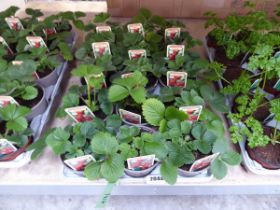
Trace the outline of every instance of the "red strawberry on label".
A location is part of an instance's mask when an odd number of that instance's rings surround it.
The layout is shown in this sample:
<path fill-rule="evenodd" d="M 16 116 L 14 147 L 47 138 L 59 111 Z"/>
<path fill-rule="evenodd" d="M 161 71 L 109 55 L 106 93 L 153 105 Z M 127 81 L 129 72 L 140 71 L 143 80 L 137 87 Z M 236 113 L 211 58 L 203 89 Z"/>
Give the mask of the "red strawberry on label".
<path fill-rule="evenodd" d="M 14 149 L 10 147 L 8 148 L 4 148 L 1 150 L 1 154 L 5 154 L 6 155 L 14 152 Z"/>
<path fill-rule="evenodd" d="M 102 55 L 103 55 L 105 51 L 105 47 L 100 47 L 99 50 L 99 54 Z"/>
<path fill-rule="evenodd" d="M 134 33 L 139 33 L 139 28 L 136 28 L 134 29 L 133 30 Z"/>
<path fill-rule="evenodd" d="M 176 32 L 170 32 L 170 39 L 174 39 L 176 35 Z"/>
<path fill-rule="evenodd" d="M 136 54 L 138 53 L 134 54 L 132 58 L 135 59 L 137 59 L 141 57 L 141 53 Z"/>
<path fill-rule="evenodd" d="M 35 48 L 39 48 L 40 46 L 40 42 L 34 42 L 34 46 Z"/>

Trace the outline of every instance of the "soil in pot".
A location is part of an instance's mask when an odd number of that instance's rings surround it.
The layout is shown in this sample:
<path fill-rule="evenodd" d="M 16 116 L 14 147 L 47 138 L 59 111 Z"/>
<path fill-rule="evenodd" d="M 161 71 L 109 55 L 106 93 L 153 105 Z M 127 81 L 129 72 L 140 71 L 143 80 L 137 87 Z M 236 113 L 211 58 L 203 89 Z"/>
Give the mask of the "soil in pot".
<path fill-rule="evenodd" d="M 246 149 L 250 158 L 254 160 L 260 164 L 265 168 L 272 170 L 280 169 L 280 144 L 277 144 L 277 143 L 274 145 L 270 143 L 267 145 L 263 147 L 250 148 L 246 142 Z M 269 136 L 274 132 L 274 128 L 265 126 L 264 129 L 264 134 L 268 135 Z"/>
<path fill-rule="evenodd" d="M 25 106 L 32 109 L 34 107 L 41 101 L 44 95 L 44 91 L 43 90 L 40 86 L 36 86 L 37 91 L 38 89 L 38 93 L 37 97 L 31 100 L 25 100 L 21 98 L 15 98 L 15 99 L 20 105 Z"/>
<path fill-rule="evenodd" d="M 273 88 L 276 83 L 278 80 L 279 79 L 274 78 L 276 79 L 266 80 L 266 82 L 264 87 L 264 91 L 268 93 L 273 95 L 274 96 L 278 96 L 280 93 L 280 91 L 278 91 L 274 88 Z M 263 86 L 263 82 L 262 81 L 260 86 L 262 87 Z"/>
<path fill-rule="evenodd" d="M 156 86 L 158 81 L 157 77 L 155 77 L 152 73 L 148 72 L 146 76 L 148 79 L 148 84 L 146 85 L 147 89 L 152 89 L 153 90 Z"/>
<path fill-rule="evenodd" d="M 265 97 L 262 102 L 260 103 L 265 105 L 258 107 L 258 108 L 252 115 L 255 119 L 261 122 L 263 122 L 270 114 L 270 110 L 269 112 L 270 107 L 267 99 Z M 234 98 L 234 100 L 232 110 L 233 113 L 238 113 L 238 109 L 237 108 L 238 106 L 236 102 L 236 98 Z M 244 117 L 243 116 L 242 121 L 245 121 L 246 119 L 246 117 Z"/>
<path fill-rule="evenodd" d="M 43 69 L 45 70 L 36 71 L 37 75 L 38 73 L 39 78 L 43 78 L 47 76 L 53 72 L 54 71 L 48 68 Z"/>

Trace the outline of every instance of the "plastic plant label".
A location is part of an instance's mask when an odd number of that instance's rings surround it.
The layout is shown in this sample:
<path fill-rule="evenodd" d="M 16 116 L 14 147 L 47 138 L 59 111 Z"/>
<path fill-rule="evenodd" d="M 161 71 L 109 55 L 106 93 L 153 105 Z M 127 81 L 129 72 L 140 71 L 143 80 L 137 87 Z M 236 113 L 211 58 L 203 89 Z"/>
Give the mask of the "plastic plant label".
<path fill-rule="evenodd" d="M 122 109 L 119 109 L 119 114 L 120 116 L 123 120 L 132 124 L 141 124 L 141 115 Z"/>
<path fill-rule="evenodd" d="M 8 105 L 13 104 L 19 105 L 19 104 L 13 97 L 9 96 L 0 96 L 0 108 L 2 108 Z"/>
<path fill-rule="evenodd" d="M 95 116 L 90 109 L 86 106 L 78 106 L 76 107 L 66 108 L 65 111 L 74 121 L 78 123 L 82 122 L 91 121 L 95 118 Z"/>
<path fill-rule="evenodd" d="M 94 55 L 95 58 L 100 57 L 104 55 L 111 55 L 110 47 L 109 42 L 94 42 L 96 43 L 92 43 L 92 47 Z"/>
<path fill-rule="evenodd" d="M 7 54 L 12 54 L 13 56 L 14 53 L 8 44 L 2 36 L 0 36 L 0 43 L 4 46 L 7 51 Z"/>
<path fill-rule="evenodd" d="M 98 33 L 107 32 L 111 32 L 111 27 L 109 26 L 96 26 L 96 32 Z"/>
<path fill-rule="evenodd" d="M 144 29 L 142 24 L 140 23 L 134 23 L 132 24 L 128 24 L 127 26 L 128 32 L 133 33 L 138 33 L 143 35 L 144 37 Z"/>
<path fill-rule="evenodd" d="M 128 169 L 136 171 L 141 171 L 149 168 L 153 166 L 154 165 L 155 155 L 147 155 L 145 156 L 141 156 L 133 158 L 131 158 L 127 159 L 127 161 Z"/>
<path fill-rule="evenodd" d="M 18 150 L 17 149 L 11 142 L 10 142 L 6 139 L 0 139 L 0 157 L 3 156 L 13 153 Z"/>
<path fill-rule="evenodd" d="M 51 35 L 53 35 L 57 33 L 56 29 L 54 28 L 45 28 L 44 30 L 43 28 L 43 32 L 47 38 L 48 37 Z"/>
<path fill-rule="evenodd" d="M 180 37 L 180 33 L 181 29 L 179 28 L 166 28 L 165 31 L 165 40 L 169 40 L 167 39 L 174 40 L 175 38 L 179 38 Z"/>
<path fill-rule="evenodd" d="M 187 78 L 188 74 L 185 72 L 169 71 L 167 73 L 167 86 L 172 87 L 176 87 L 185 88 L 187 84 Z"/>
<path fill-rule="evenodd" d="M 166 56 L 168 59 L 169 60 L 174 61 L 178 55 L 180 56 L 184 56 L 184 54 L 185 46 L 183 45 L 168 45 L 167 47 L 167 51 Z"/>
<path fill-rule="evenodd" d="M 259 85 L 262 80 L 263 79 L 256 79 L 253 83 L 250 88 L 250 90 L 255 90 Z"/>
<path fill-rule="evenodd" d="M 35 48 L 39 48 L 43 47 L 47 48 L 47 46 L 42 37 L 38 36 L 27 36 L 26 39 L 28 42 L 30 46 L 30 47 Z"/>
<path fill-rule="evenodd" d="M 214 154 L 207 156 L 203 158 L 199 159 L 194 162 L 190 168 L 190 172 L 193 172 L 201 170 L 207 168 L 211 163 L 219 154 L 220 153 L 214 153 Z"/>
<path fill-rule="evenodd" d="M 121 78 L 127 78 L 133 75 L 133 73 L 129 72 L 131 73 L 125 73 L 121 75 Z"/>
<path fill-rule="evenodd" d="M 280 79 L 278 79 L 278 80 L 273 87 L 275 89 L 278 91 L 280 91 Z"/>
<path fill-rule="evenodd" d="M 198 121 L 203 108 L 203 106 L 201 105 L 198 105 L 194 106 L 184 106 L 179 108 L 179 110 L 183 111 L 184 112 L 188 115 L 188 117 L 187 121 L 193 122 Z"/>
<path fill-rule="evenodd" d="M 24 28 L 19 18 L 13 17 L 6 17 L 5 20 L 8 25 L 10 29 L 17 31 L 19 31 L 23 29 L 24 29 Z"/>
<path fill-rule="evenodd" d="M 22 65 L 23 63 L 23 61 L 12 61 L 12 65 Z M 34 72 L 33 75 L 34 79 L 37 79 L 35 80 L 40 79 L 38 74 L 36 73 L 38 72 Z"/>
<path fill-rule="evenodd" d="M 147 57 L 146 50 L 142 49 L 137 49 L 139 50 L 130 50 L 128 51 L 129 59 L 132 60 L 142 58 L 142 57 L 145 58 Z"/>
<path fill-rule="evenodd" d="M 76 157 L 78 158 L 73 158 L 65 160 L 64 159 L 64 163 L 72 169 L 76 171 L 80 171 L 84 170 L 85 167 L 92 161 L 96 161 L 94 157 L 91 155 L 83 155 L 85 156 Z"/>
<path fill-rule="evenodd" d="M 103 81 L 102 88 L 107 88 L 107 84 L 103 73 L 101 73 L 97 75 L 95 74 L 91 75 L 87 77 L 85 77 L 86 84 L 89 85 L 89 83 L 88 79 L 95 78 L 97 79 L 103 77 Z"/>
<path fill-rule="evenodd" d="M 106 207 L 106 205 L 108 202 L 111 195 L 113 189 L 116 185 L 116 183 L 108 183 L 105 188 L 101 195 L 100 194 L 100 198 L 95 207 L 96 208 L 102 208 Z"/>

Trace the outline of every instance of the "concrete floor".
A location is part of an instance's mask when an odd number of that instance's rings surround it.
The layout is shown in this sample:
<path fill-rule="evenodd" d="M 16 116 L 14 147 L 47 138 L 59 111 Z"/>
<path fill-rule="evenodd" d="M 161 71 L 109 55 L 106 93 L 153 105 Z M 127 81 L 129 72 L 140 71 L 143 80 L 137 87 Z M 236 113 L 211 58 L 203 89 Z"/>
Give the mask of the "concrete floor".
<path fill-rule="evenodd" d="M 280 210 L 280 196 L 270 195 L 254 195 L 246 196 L 242 195 L 238 196 L 234 196 L 167 196 L 147 197 L 149 196 L 138 197 L 128 196 L 130 197 L 117 196 L 111 197 L 110 201 L 105 209 L 108 210 L 171 210 L 238 210 L 247 210 L 251 209 L 256 210 Z M 10 196 L 0 196 L 0 210 L 93 210 L 98 199 L 98 197 L 93 196 L 14 196 Z"/>

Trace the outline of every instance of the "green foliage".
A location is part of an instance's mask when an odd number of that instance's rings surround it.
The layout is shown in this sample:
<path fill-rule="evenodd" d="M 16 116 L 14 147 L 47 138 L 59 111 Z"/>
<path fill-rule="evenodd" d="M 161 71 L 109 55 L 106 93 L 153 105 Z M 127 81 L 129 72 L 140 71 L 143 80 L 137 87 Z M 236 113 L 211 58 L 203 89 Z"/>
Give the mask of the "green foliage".
<path fill-rule="evenodd" d="M 145 87 L 148 81 L 146 77 L 145 77 L 141 72 L 137 71 L 128 77 L 122 78 L 118 78 L 113 81 L 113 85 L 109 88 L 109 94 L 108 96 L 110 101 L 113 102 L 121 101 L 128 97 L 129 96 L 133 99 L 135 103 L 139 104 L 143 103 L 146 99 L 146 91 Z"/>

